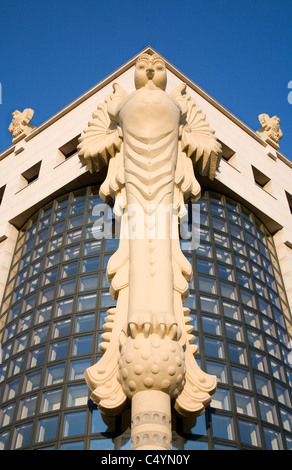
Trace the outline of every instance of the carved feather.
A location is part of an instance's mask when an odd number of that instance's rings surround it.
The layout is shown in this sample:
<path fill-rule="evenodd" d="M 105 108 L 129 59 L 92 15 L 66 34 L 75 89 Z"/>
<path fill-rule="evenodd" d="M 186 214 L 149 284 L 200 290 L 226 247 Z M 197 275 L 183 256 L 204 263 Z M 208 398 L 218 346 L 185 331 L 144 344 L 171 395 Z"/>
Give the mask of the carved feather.
<path fill-rule="evenodd" d="M 205 116 L 200 108 L 186 91 L 184 86 L 179 86 L 177 90 L 180 91 L 181 95 L 178 100 L 178 93 L 174 91 L 173 95 L 181 106 L 182 98 L 187 107 L 187 113 L 181 131 L 181 147 L 186 156 L 193 161 L 194 168 L 200 175 L 207 176 L 211 179 L 214 179 L 215 173 L 218 168 L 222 152 L 221 146 L 215 137 L 214 132 L 210 127 L 206 120 Z"/>
<path fill-rule="evenodd" d="M 126 92 L 122 93 L 122 89 L 115 84 L 113 87 L 114 91 L 111 95 L 106 98 L 104 103 L 100 104 L 97 109 L 92 115 L 93 119 L 89 122 L 88 127 L 84 130 L 83 134 L 79 139 L 78 152 L 79 158 L 83 166 L 87 165 L 90 172 L 93 173 L 94 171 L 98 172 L 103 167 L 108 165 L 110 158 L 113 158 L 120 149 L 122 142 L 122 133 L 121 129 L 110 117 L 108 110 L 109 105 L 113 99 L 121 100 Z"/>

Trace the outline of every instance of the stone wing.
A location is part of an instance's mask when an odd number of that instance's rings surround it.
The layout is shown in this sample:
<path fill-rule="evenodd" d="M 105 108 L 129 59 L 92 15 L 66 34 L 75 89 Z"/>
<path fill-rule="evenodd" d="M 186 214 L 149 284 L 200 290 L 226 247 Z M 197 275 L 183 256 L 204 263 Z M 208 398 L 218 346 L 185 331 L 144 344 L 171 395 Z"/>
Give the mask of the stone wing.
<path fill-rule="evenodd" d="M 270 118 L 268 114 L 262 113 L 264 114 L 260 114 L 258 117 L 260 123 L 265 130 L 268 131 L 271 129 L 271 125 L 269 124 Z"/>
<path fill-rule="evenodd" d="M 177 101 L 186 106 L 186 112 L 185 117 L 182 123 L 181 134 L 181 147 L 186 156 L 192 160 L 195 171 L 204 176 L 214 179 L 216 170 L 217 170 L 220 162 L 222 151 L 221 146 L 214 134 L 214 132 L 210 127 L 206 120 L 205 116 L 200 108 L 185 90 L 186 86 L 180 86 L 175 93 Z M 182 95 L 178 98 L 178 92 Z"/>
<path fill-rule="evenodd" d="M 116 123 L 112 121 L 108 112 L 108 107 L 111 101 L 114 99 L 116 100 L 120 98 L 122 100 L 126 93 L 119 85 L 115 84 L 113 86 L 114 92 L 106 98 L 104 103 L 100 104 L 97 109 L 92 115 L 92 119 L 79 139 L 78 152 L 79 158 L 83 166 L 87 166 L 90 172 L 91 173 L 100 171 L 104 166 L 108 166 L 110 158 L 115 156 L 116 152 L 120 150 L 122 142 L 122 133 L 121 129 Z"/>

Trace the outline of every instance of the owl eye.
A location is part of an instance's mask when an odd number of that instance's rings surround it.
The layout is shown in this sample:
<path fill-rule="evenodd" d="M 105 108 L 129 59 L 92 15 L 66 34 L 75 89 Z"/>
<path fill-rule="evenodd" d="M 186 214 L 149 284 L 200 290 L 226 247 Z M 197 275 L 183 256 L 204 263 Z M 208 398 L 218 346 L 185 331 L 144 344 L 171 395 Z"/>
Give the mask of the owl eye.
<path fill-rule="evenodd" d="M 159 71 L 160 71 L 164 70 L 165 66 L 164 68 L 164 63 L 160 61 L 156 62 L 155 63 L 155 69 Z"/>
<path fill-rule="evenodd" d="M 141 60 L 141 62 L 140 60 L 137 64 L 137 68 L 140 70 L 142 70 L 146 68 L 146 62 Z"/>

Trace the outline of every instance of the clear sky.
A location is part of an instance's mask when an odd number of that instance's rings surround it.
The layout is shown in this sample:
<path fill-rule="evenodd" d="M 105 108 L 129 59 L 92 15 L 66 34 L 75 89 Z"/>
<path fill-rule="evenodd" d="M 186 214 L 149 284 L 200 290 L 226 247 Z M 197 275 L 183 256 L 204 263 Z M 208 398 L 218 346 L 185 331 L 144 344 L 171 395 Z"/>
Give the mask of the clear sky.
<path fill-rule="evenodd" d="M 280 143 L 280 151 L 292 161 L 292 0 L 146 0 L 142 1 L 126 0 L 0 0 L 0 78 L 2 93 L 2 102 L 0 106 L 0 152 L 12 145 L 12 137 L 8 131 L 14 109 L 33 108 L 35 112 L 32 123 L 38 126 L 129 60 L 148 45 L 152 47 L 231 112 L 255 131 L 260 127 L 257 115 L 264 113 L 281 117 L 280 126 L 284 135 Z"/>

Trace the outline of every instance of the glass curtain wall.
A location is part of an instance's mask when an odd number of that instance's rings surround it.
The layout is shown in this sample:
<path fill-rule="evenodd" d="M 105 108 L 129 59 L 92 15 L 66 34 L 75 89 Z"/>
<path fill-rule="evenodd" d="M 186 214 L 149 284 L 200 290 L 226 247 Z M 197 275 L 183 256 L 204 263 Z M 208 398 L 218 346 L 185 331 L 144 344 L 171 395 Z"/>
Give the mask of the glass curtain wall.
<path fill-rule="evenodd" d="M 2 337 L 2 359 L 0 369 L 0 449 L 104 449 L 129 449 L 129 412 L 115 418 L 103 420 L 96 406 L 89 398 L 88 389 L 83 376 L 85 369 L 99 360 L 102 354 L 99 348 L 100 337 L 107 309 L 115 304 L 110 295 L 105 272 L 108 259 L 117 248 L 119 242 L 114 238 L 98 238 L 102 225 L 93 211 L 97 204 L 105 204 L 98 198 L 98 187 L 88 187 L 58 198 L 30 218 L 20 231 L 1 310 L 0 318 L 5 324 Z M 192 265 L 194 274 L 190 287 L 190 295 L 184 306 L 190 308 L 198 351 L 196 358 L 202 369 L 218 377 L 218 387 L 211 404 L 196 423 L 177 417 L 173 443 L 173 449 L 291 449 L 292 441 L 291 408 L 291 386 L 292 376 L 290 346 L 286 325 L 290 320 L 288 304 L 272 238 L 262 224 L 244 207 L 219 194 L 205 192 L 200 201 L 200 243 L 196 250 L 191 250 L 189 241 L 181 240 L 182 249 Z"/>

